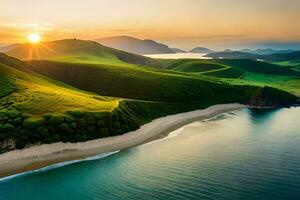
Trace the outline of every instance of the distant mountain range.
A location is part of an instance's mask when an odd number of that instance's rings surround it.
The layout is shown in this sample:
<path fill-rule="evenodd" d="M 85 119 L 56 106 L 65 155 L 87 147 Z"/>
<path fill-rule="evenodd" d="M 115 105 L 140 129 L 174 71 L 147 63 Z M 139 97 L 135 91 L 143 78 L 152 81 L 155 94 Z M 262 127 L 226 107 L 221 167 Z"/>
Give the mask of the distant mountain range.
<path fill-rule="evenodd" d="M 242 52 L 255 54 L 262 55 L 274 54 L 281 53 L 290 53 L 296 51 L 294 50 L 289 49 L 285 50 L 277 50 L 269 48 L 265 48 L 267 49 L 258 49 L 254 50 L 250 49 L 244 49 L 240 51 Z"/>
<path fill-rule="evenodd" d="M 11 45 L 5 44 L 0 44 L 0 52 L 6 52 L 11 50 L 17 47 L 18 44 L 9 44 Z"/>
<path fill-rule="evenodd" d="M 143 40 L 137 38 L 126 36 L 118 36 L 114 37 L 107 37 L 94 40 L 105 46 L 124 51 L 131 53 L 142 55 L 151 54 L 164 54 L 187 53 L 188 52 L 181 49 L 177 48 L 171 48 L 164 44 L 149 39 Z M 283 50 L 279 50 L 270 48 L 258 49 L 244 49 L 236 51 L 229 49 L 219 52 L 210 49 L 205 47 L 196 47 L 189 51 L 189 53 L 196 53 L 207 54 L 207 57 L 215 58 L 234 59 L 248 59 L 255 60 L 274 61 L 291 60 L 286 58 L 286 57 L 290 55 L 282 55 L 285 54 L 290 54 L 298 60 L 299 59 L 297 55 L 296 50 L 289 49 Z M 7 52 L 17 48 L 21 45 L 19 44 L 0 44 L 0 52 Z"/>
<path fill-rule="evenodd" d="M 101 38 L 94 40 L 96 41 L 103 45 L 128 52 L 137 54 L 141 55 L 150 54 L 165 54 L 174 53 L 183 50 L 176 49 L 172 49 L 166 45 L 149 39 L 143 40 L 132 37 L 126 36 L 119 36 L 115 37 L 111 37 Z"/>
<path fill-rule="evenodd" d="M 188 53 L 186 51 L 176 48 L 171 48 L 174 53 Z"/>
<path fill-rule="evenodd" d="M 273 53 L 275 54 L 262 55 L 244 52 L 238 51 L 225 51 L 221 52 L 216 52 L 205 55 L 208 57 L 216 59 L 244 59 L 259 60 L 271 62 L 290 61 L 295 60 L 299 60 L 300 58 L 300 51 L 295 51 L 287 53 Z"/>
<path fill-rule="evenodd" d="M 200 53 L 207 54 L 215 52 L 215 51 L 212 50 L 204 47 L 197 47 L 189 51 L 191 53 Z"/>

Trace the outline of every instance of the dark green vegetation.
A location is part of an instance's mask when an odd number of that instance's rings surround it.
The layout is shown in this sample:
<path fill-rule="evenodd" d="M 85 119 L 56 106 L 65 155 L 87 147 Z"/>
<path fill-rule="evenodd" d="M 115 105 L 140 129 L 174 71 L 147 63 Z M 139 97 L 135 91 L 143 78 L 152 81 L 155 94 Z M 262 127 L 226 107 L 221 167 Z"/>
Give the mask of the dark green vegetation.
<path fill-rule="evenodd" d="M 117 135 L 136 129 L 142 125 L 156 118 L 171 114 L 203 108 L 216 104 L 238 102 L 256 106 L 269 107 L 287 106 L 296 101 L 296 97 L 286 92 L 268 87 L 263 88 L 240 83 L 232 84 L 216 77 L 239 77 L 241 81 L 252 72 L 269 75 L 278 74 L 284 74 L 289 77 L 297 76 L 298 72 L 280 66 L 250 61 L 194 60 L 190 59 L 176 60 L 156 60 L 105 47 L 92 41 L 70 40 L 43 43 L 38 46 L 22 45 L 9 52 L 9 55 L 27 60 L 28 54 L 33 60 L 24 62 L 8 56 L 1 54 L 0 59 L 0 80 L 1 86 L 0 97 L 0 139 L 1 153 L 17 148 L 23 148 L 34 144 L 51 143 L 59 141 L 68 142 L 76 142 Z M 36 52 L 31 54 L 27 52 Z"/>

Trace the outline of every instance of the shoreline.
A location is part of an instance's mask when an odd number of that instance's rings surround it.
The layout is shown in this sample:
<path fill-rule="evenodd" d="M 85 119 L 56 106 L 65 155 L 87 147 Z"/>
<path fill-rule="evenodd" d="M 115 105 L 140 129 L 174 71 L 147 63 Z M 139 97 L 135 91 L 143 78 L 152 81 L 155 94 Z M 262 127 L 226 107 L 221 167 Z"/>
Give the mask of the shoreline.
<path fill-rule="evenodd" d="M 0 179 L 5 177 L 39 169 L 55 164 L 70 161 L 84 159 L 90 157 L 96 156 L 101 154 L 113 152 L 126 149 L 166 137 L 171 132 L 187 124 L 200 120 L 212 117 L 224 113 L 245 108 L 248 106 L 240 104 L 233 103 L 231 104 L 221 104 L 212 106 L 205 109 L 170 115 L 156 119 L 142 126 L 137 130 L 118 136 L 104 138 L 78 143 L 62 143 L 62 142 L 50 144 L 44 144 L 39 146 L 35 146 L 21 150 L 14 150 L 0 155 Z"/>

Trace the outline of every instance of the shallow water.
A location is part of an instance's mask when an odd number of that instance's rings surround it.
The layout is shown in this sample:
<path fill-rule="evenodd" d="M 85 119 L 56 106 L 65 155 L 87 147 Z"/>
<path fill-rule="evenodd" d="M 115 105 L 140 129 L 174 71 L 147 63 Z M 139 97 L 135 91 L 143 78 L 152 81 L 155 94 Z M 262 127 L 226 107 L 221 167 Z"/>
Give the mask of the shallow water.
<path fill-rule="evenodd" d="M 266 112 L 249 110 L 247 109 L 220 115 L 214 118 L 189 124 L 173 133 L 170 137 L 111 155 L 102 159 L 77 163 L 63 167 L 29 174 L 0 182 L 0 200 L 21 199 L 29 200 L 42 199 L 73 199 L 163 199 L 231 199 L 270 199 L 274 200 L 283 199 L 300 199 L 300 108 L 293 108 Z"/>

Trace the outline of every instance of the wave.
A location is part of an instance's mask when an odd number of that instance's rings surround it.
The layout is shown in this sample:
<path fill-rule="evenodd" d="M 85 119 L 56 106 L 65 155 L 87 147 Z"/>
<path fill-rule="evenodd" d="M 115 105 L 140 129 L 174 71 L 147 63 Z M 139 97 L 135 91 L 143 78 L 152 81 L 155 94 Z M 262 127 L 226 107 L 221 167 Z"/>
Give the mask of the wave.
<path fill-rule="evenodd" d="M 95 156 L 89 157 L 82 159 L 67 161 L 59 163 L 58 163 L 51 165 L 38 169 L 21 173 L 5 177 L 1 178 L 0 177 L 0 182 L 12 179 L 18 177 L 34 173 L 36 173 L 51 170 L 55 169 L 69 165 L 81 162 L 96 160 L 98 160 L 109 156 L 117 153 L 120 152 L 119 150 L 117 151 L 105 153 L 100 154 Z"/>
<path fill-rule="evenodd" d="M 160 139 L 156 140 L 140 145 L 140 146 L 144 146 L 149 145 L 154 143 L 159 142 L 166 140 L 169 140 L 178 136 L 183 130 L 185 126 L 182 127 L 174 131 L 170 132 L 167 136 Z"/>

